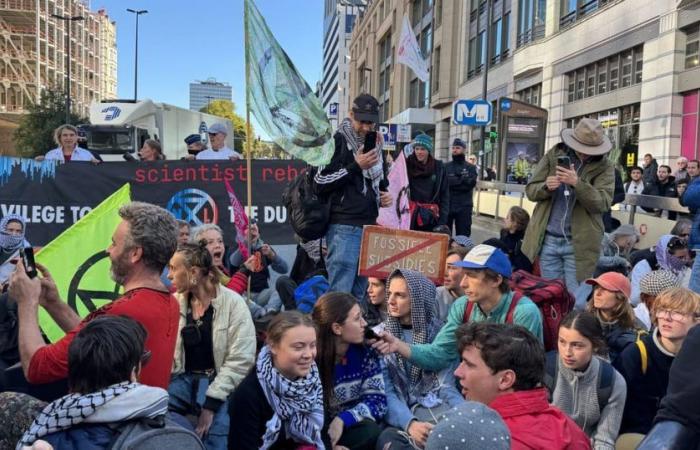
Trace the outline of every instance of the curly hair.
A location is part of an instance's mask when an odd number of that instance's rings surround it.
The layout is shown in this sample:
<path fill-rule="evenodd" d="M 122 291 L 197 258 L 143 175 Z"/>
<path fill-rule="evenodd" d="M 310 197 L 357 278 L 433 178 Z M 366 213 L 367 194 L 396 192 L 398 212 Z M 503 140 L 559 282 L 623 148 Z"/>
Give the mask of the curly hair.
<path fill-rule="evenodd" d="M 125 248 L 141 247 L 143 254 L 142 259 L 145 266 L 159 273 L 163 270 L 176 250 L 179 227 L 176 220 L 170 212 L 158 206 L 142 202 L 132 202 L 119 208 L 119 216 L 129 224 L 129 232 L 125 244 Z"/>

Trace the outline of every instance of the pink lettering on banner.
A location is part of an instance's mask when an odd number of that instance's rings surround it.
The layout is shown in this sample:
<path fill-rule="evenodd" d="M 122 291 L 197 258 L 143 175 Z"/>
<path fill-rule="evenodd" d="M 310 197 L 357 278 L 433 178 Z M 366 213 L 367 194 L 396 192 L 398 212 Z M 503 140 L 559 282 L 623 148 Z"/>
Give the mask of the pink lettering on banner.
<path fill-rule="evenodd" d="M 234 219 L 234 226 L 236 230 L 236 240 L 240 251 L 244 261 L 248 259 L 250 255 L 249 256 L 247 245 L 245 241 L 245 236 L 249 221 L 247 216 L 243 207 L 237 198 L 228 180 L 224 180 L 233 213 Z"/>
<path fill-rule="evenodd" d="M 392 205 L 380 209 L 377 223 L 383 226 L 396 229 L 406 230 L 410 230 L 409 193 L 409 185 L 405 157 L 402 151 L 393 164 L 388 174 L 389 190 L 393 200 Z"/>

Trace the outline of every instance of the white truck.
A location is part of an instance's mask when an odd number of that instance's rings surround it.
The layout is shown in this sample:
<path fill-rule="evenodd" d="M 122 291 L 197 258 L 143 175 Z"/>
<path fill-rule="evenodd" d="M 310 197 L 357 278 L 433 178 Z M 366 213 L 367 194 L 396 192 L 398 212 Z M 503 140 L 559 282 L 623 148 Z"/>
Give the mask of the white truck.
<path fill-rule="evenodd" d="M 154 139 L 160 142 L 166 159 L 177 160 L 188 154 L 184 139 L 191 134 L 200 134 L 203 141 L 207 142 L 207 130 L 213 123 L 223 123 L 229 131 L 225 142 L 228 147 L 233 148 L 234 135 L 231 121 L 224 118 L 163 103 L 158 103 L 146 99 L 141 101 L 125 100 L 112 100 L 92 103 L 90 110 L 90 124 L 78 127 L 87 141 L 83 145 L 106 161 L 122 161 L 131 157 L 138 159 L 138 151 L 146 139 Z"/>

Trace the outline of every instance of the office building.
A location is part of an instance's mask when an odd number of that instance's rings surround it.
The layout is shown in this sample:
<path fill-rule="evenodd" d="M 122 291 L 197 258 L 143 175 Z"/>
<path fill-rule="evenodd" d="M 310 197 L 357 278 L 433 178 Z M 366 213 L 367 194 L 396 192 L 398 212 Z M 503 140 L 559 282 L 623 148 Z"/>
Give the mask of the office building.
<path fill-rule="evenodd" d="M 190 94 L 189 98 L 190 110 L 198 111 L 202 108 L 207 106 L 210 101 L 217 100 L 225 100 L 232 101 L 233 95 L 232 88 L 229 83 L 220 82 L 213 78 L 210 78 L 205 81 L 197 81 L 189 84 L 189 88 Z"/>

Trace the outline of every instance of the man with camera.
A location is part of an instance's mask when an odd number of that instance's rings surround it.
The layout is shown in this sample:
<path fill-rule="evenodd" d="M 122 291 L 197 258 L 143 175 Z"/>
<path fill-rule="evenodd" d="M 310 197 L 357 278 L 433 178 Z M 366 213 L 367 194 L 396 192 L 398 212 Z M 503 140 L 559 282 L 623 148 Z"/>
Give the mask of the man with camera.
<path fill-rule="evenodd" d="M 579 283 L 592 275 L 598 260 L 603 232 L 602 214 L 610 210 L 615 181 L 613 164 L 606 157 L 612 146 L 601 124 L 596 119 L 583 118 L 574 129 L 564 129 L 561 133 L 562 141 L 547 153 L 538 163 L 526 188 L 527 197 L 536 204 L 523 241 L 522 251 L 533 263 L 538 256 L 543 278 L 564 280 L 570 292 L 575 292 Z"/>
<path fill-rule="evenodd" d="M 356 298 L 363 298 L 367 283 L 366 278 L 357 275 L 363 226 L 376 223 L 380 206 L 384 207 L 392 205 L 392 197 L 388 192 L 387 167 L 383 159 L 381 135 L 374 130 L 379 120 L 379 106 L 377 100 L 369 94 L 360 94 L 353 102 L 350 115 L 341 122 L 334 136 L 335 150 L 330 163 L 318 171 L 314 179 L 318 195 L 329 197 L 330 203 L 329 227 L 325 237 L 328 244 L 326 263 L 331 291 L 352 293 Z"/>
<path fill-rule="evenodd" d="M 143 368 L 140 381 L 147 385 L 167 389 L 170 378 L 179 320 L 179 308 L 176 301 L 160 280 L 161 273 L 177 247 L 178 225 L 173 216 L 163 208 L 145 203 L 133 202 L 120 207 L 119 214 L 122 219 L 112 237 L 112 243 L 106 251 L 111 263 L 111 272 L 113 280 L 124 287 L 123 296 L 94 311 L 82 320 L 70 306 L 60 298 L 56 285 L 47 269 L 37 264 L 41 277 L 34 276 L 25 269 L 24 263 L 20 261 L 10 280 L 9 296 L 18 303 L 19 329 L 19 350 L 22 367 L 28 382 L 36 384 L 48 383 L 64 379 L 68 376 L 68 349 L 75 336 L 92 320 L 103 315 L 122 315 L 130 317 L 141 323 L 147 331 L 146 348 L 152 355 L 151 362 Z M 39 304 L 43 307 L 67 335 L 53 344 L 45 344 L 38 322 Z"/>

